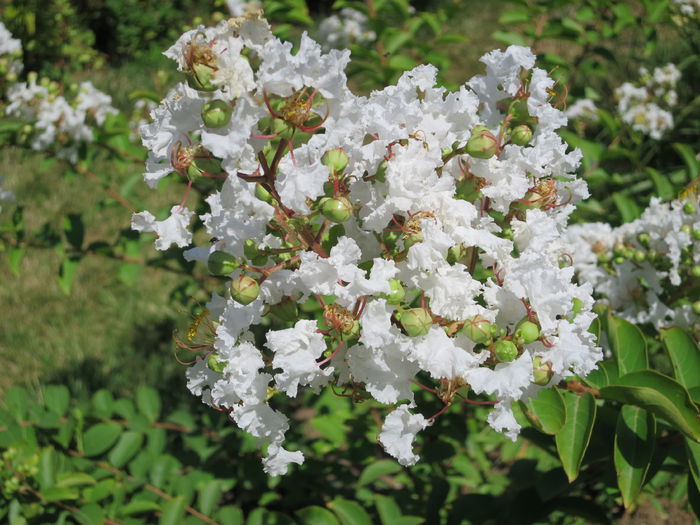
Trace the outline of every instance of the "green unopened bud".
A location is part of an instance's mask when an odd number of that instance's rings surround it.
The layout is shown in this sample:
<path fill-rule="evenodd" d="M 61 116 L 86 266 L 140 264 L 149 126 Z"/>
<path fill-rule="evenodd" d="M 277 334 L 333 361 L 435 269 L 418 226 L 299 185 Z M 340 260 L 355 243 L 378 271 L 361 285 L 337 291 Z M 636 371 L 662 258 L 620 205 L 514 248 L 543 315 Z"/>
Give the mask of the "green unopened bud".
<path fill-rule="evenodd" d="M 529 126 L 522 124 L 513 128 L 511 133 L 510 142 L 516 145 L 520 146 L 524 146 L 528 144 L 532 138 L 533 133 Z"/>
<path fill-rule="evenodd" d="M 352 217 L 353 211 L 352 203 L 346 197 L 336 197 L 334 198 L 323 198 L 320 202 L 320 210 L 322 215 L 329 220 L 336 223 L 341 223 L 346 221 Z"/>
<path fill-rule="evenodd" d="M 645 232 L 642 232 L 637 235 L 637 240 L 643 247 L 648 248 L 650 244 L 651 239 L 649 234 Z"/>
<path fill-rule="evenodd" d="M 495 355 L 498 360 L 502 362 L 510 362 L 516 359 L 518 355 L 518 350 L 516 346 L 512 341 L 506 340 L 501 340 L 496 343 L 494 349 Z"/>
<path fill-rule="evenodd" d="M 696 301 L 692 304 L 692 309 L 695 314 L 699 316 L 700 316 L 700 300 Z"/>
<path fill-rule="evenodd" d="M 692 226 L 689 224 L 683 224 L 680 229 L 681 232 L 687 234 L 688 236 L 692 235 Z"/>
<path fill-rule="evenodd" d="M 415 244 L 424 241 L 424 236 L 422 231 L 416 231 L 406 235 L 403 237 L 404 245 L 404 249 L 408 249 Z"/>
<path fill-rule="evenodd" d="M 695 265 L 691 267 L 690 274 L 695 278 L 700 278 L 700 265 Z"/>
<path fill-rule="evenodd" d="M 700 240 L 700 229 L 693 229 L 692 231 L 692 235 L 691 235 L 694 240 Z"/>
<path fill-rule="evenodd" d="M 400 322 L 404 330 L 408 336 L 413 337 L 421 336 L 428 333 L 432 324 L 432 318 L 429 312 L 424 308 L 415 308 L 404 311 L 401 317 Z"/>
<path fill-rule="evenodd" d="M 616 242 L 614 246 L 613 247 L 613 254 L 616 256 L 624 256 L 625 251 L 626 249 L 625 245 L 621 242 Z"/>
<path fill-rule="evenodd" d="M 599 254 L 597 258 L 598 263 L 603 264 L 604 264 L 610 261 L 610 255 L 606 252 Z"/>
<path fill-rule="evenodd" d="M 239 265 L 235 257 L 228 253 L 221 251 L 216 251 L 211 253 L 208 260 L 208 270 L 213 275 L 226 275 L 231 273 L 237 269 Z"/>
<path fill-rule="evenodd" d="M 355 320 L 352 325 L 352 326 L 349 330 L 345 330 L 341 331 L 340 335 L 340 339 L 344 341 L 349 340 L 358 336 L 360 332 L 360 325 L 359 321 Z"/>
<path fill-rule="evenodd" d="M 521 322 L 515 331 L 515 337 L 521 341 L 522 341 L 522 344 L 529 344 L 539 339 L 540 335 L 540 331 L 538 326 L 534 323 L 528 320 Z"/>
<path fill-rule="evenodd" d="M 622 256 L 618 256 L 613 259 L 613 261 L 617 264 L 621 264 L 625 262 L 625 258 Z"/>
<path fill-rule="evenodd" d="M 329 167 L 334 173 L 341 173 L 346 168 L 349 161 L 349 158 L 346 152 L 341 148 L 337 148 L 328 151 L 322 156 L 321 160 L 322 164 Z"/>
<path fill-rule="evenodd" d="M 541 357 L 537 356 L 532 360 L 533 368 L 533 383 L 538 385 L 543 386 L 547 385 L 551 379 L 553 375 L 553 373 L 550 362 L 543 362 Z"/>
<path fill-rule="evenodd" d="M 257 183 L 255 187 L 255 196 L 260 200 L 269 204 L 271 204 L 274 200 L 272 195 L 261 183 Z"/>
<path fill-rule="evenodd" d="M 205 64 L 196 63 L 192 65 L 192 70 L 188 78 L 188 84 L 194 89 L 202 91 L 214 91 L 218 88 L 213 83 L 214 73 L 215 75 L 215 69 Z"/>
<path fill-rule="evenodd" d="M 226 362 L 219 361 L 217 354 L 211 353 L 207 360 L 207 366 L 212 370 L 218 373 L 223 373 L 224 370 L 227 364 Z"/>
<path fill-rule="evenodd" d="M 639 263 L 644 262 L 646 259 L 646 252 L 645 252 L 641 250 L 636 250 L 634 253 L 634 260 Z"/>
<path fill-rule="evenodd" d="M 212 156 L 205 152 L 204 152 L 192 161 L 186 169 L 186 175 L 189 180 L 194 181 L 205 175 L 219 175 L 223 173 L 223 171 L 220 160 Z"/>
<path fill-rule="evenodd" d="M 459 244 L 451 247 L 448 251 L 446 259 L 449 264 L 454 264 L 459 261 L 464 255 L 466 250 L 463 245 Z"/>
<path fill-rule="evenodd" d="M 396 279 L 392 279 L 389 281 L 390 291 L 388 294 L 384 294 L 384 297 L 386 297 L 388 303 L 394 305 L 401 303 L 405 296 L 405 291 L 403 286 L 400 280 Z"/>
<path fill-rule="evenodd" d="M 244 254 L 247 259 L 252 259 L 258 255 L 259 255 L 259 251 L 257 243 L 252 239 L 246 239 L 244 242 Z"/>
<path fill-rule="evenodd" d="M 695 213 L 696 209 L 696 208 L 695 204 L 689 201 L 683 205 L 683 212 L 686 214 L 691 215 Z"/>
<path fill-rule="evenodd" d="M 466 152 L 473 157 L 483 159 L 488 159 L 494 156 L 498 149 L 498 139 L 490 132 L 486 126 L 475 126 L 475 127 L 472 131 L 471 136 L 466 145 Z"/>
<path fill-rule="evenodd" d="M 259 295 L 260 289 L 259 285 L 256 280 L 246 275 L 242 275 L 232 281 L 230 286 L 232 299 L 243 305 L 247 305 L 256 300 Z"/>
<path fill-rule="evenodd" d="M 201 116 L 204 123 L 207 127 L 215 129 L 226 126 L 230 121 L 233 108 L 225 101 L 216 99 L 207 102 L 202 106 Z"/>
<path fill-rule="evenodd" d="M 497 325 L 492 324 L 482 316 L 477 315 L 466 320 L 462 328 L 462 332 L 476 344 L 487 344 L 491 341 L 493 333 L 493 328 L 498 329 Z"/>

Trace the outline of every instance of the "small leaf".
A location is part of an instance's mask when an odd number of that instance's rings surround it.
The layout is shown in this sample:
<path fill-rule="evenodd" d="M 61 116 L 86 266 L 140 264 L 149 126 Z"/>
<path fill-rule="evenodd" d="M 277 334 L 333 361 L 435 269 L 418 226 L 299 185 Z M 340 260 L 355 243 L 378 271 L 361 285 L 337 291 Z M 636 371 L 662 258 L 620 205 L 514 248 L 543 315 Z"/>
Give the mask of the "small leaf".
<path fill-rule="evenodd" d="M 45 490 L 54 485 L 55 481 L 54 454 L 54 450 L 50 446 L 41 451 L 39 458 L 39 467 L 38 478 L 40 489 Z"/>
<path fill-rule="evenodd" d="M 157 421 L 160 414 L 161 406 L 160 398 L 158 393 L 154 388 L 143 386 L 138 388 L 136 395 L 136 403 L 139 411 L 146 416 L 149 422 Z"/>
<path fill-rule="evenodd" d="M 46 407 L 51 411 L 60 417 L 64 415 L 68 408 L 70 399 L 70 394 L 67 387 L 63 385 L 49 385 L 44 388 L 43 396 Z"/>
<path fill-rule="evenodd" d="M 656 428 L 653 415 L 641 408 L 625 405 L 621 410 L 618 417 L 615 435 L 614 454 L 614 461 L 618 485 L 621 492 L 625 508 L 630 509 L 635 506 L 649 468 L 654 449 Z"/>
<path fill-rule="evenodd" d="M 225 506 L 221 507 L 217 513 L 217 520 L 221 523 L 227 525 L 244 525 L 244 516 L 242 511 L 240 508 L 233 506 Z"/>
<path fill-rule="evenodd" d="M 66 500 L 74 500 L 78 498 L 79 494 L 76 490 L 64 487 L 53 486 L 49 488 L 42 492 L 45 500 L 49 502 L 59 501 Z"/>
<path fill-rule="evenodd" d="M 161 515 L 159 521 L 159 525 L 176 525 L 184 517 L 185 501 L 181 495 L 166 502 L 162 507 Z"/>
<path fill-rule="evenodd" d="M 567 392 L 563 392 L 566 409 L 566 421 L 555 437 L 556 446 L 562 465 L 570 482 L 574 480 L 578 475 L 584 455 L 589 443 L 595 419 L 596 409 L 595 399 L 589 392 L 581 396 Z"/>
<path fill-rule="evenodd" d="M 62 260 L 59 272 L 58 282 L 61 290 L 65 295 L 70 295 L 72 285 L 78 265 L 80 261 L 80 256 L 67 256 Z"/>
<path fill-rule="evenodd" d="M 11 272 L 16 276 L 20 276 L 20 266 L 24 256 L 26 249 L 23 247 L 14 246 L 9 249 L 8 257 L 8 261 L 10 268 Z"/>
<path fill-rule="evenodd" d="M 327 504 L 327 505 L 336 515 L 339 518 L 342 525 L 372 525 L 372 520 L 364 509 L 356 502 L 341 498 L 337 498 Z"/>
<path fill-rule="evenodd" d="M 695 155 L 697 154 L 688 145 L 680 143 L 674 143 L 673 148 L 675 149 L 685 162 L 689 177 L 691 179 L 695 178 L 700 172 L 700 164 Z"/>
<path fill-rule="evenodd" d="M 148 500 L 134 500 L 119 509 L 119 514 L 122 516 L 130 516 L 147 512 L 156 512 L 161 510 L 160 505 L 156 502 Z"/>
<path fill-rule="evenodd" d="M 374 497 L 376 506 L 382 525 L 392 525 L 401 517 L 402 513 L 400 508 L 393 498 L 379 494 L 375 494 Z"/>
<path fill-rule="evenodd" d="M 646 370 L 631 373 L 621 376 L 615 384 L 599 389 L 602 397 L 641 407 L 662 418 L 687 436 L 696 441 L 700 441 L 700 415 L 688 392 L 682 385 L 671 378 L 652 370 Z"/>
<path fill-rule="evenodd" d="M 296 511 L 295 513 L 302 525 L 340 525 L 333 513 L 322 507 L 318 506 L 309 506 Z"/>
<path fill-rule="evenodd" d="M 538 429 L 544 433 L 554 435 L 560 430 L 565 423 L 566 417 L 566 407 L 561 394 L 558 389 L 553 387 L 540 391 L 537 396 L 528 400 L 523 406 L 523 410 L 527 416 Z"/>
<path fill-rule="evenodd" d="M 402 471 L 401 465 L 395 461 L 386 459 L 384 460 L 375 461 L 365 468 L 361 474 L 358 481 L 358 485 L 361 486 L 371 483 L 383 476 L 393 474 Z"/>
<path fill-rule="evenodd" d="M 404 71 L 412 69 L 417 65 L 414 59 L 406 55 L 394 55 L 389 58 L 388 65 L 391 69 L 395 70 Z"/>
<path fill-rule="evenodd" d="M 696 484 L 700 484 L 700 444 L 686 438 L 685 441 L 686 455 L 690 473 L 695 481 Z"/>
<path fill-rule="evenodd" d="M 84 240 L 85 230 L 81 215 L 76 214 L 68 214 L 63 220 L 63 229 L 66 237 L 75 251 L 80 251 Z"/>
<path fill-rule="evenodd" d="M 527 46 L 527 43 L 520 34 L 513 32 L 503 31 L 495 31 L 492 35 L 493 38 L 498 41 L 505 44 L 510 45 Z"/>
<path fill-rule="evenodd" d="M 670 357 L 673 367 L 676 380 L 688 389 L 694 388 L 700 386 L 700 350 L 691 336 L 680 328 L 660 329 L 660 336 L 663 344 Z"/>
<path fill-rule="evenodd" d="M 110 452 L 108 458 L 110 463 L 115 467 L 119 468 L 126 464 L 141 448 L 143 441 L 143 433 L 129 430 L 122 433 L 116 445 Z"/>
<path fill-rule="evenodd" d="M 622 222 L 625 223 L 631 222 L 640 217 L 642 211 L 634 200 L 621 193 L 617 192 L 612 194 L 613 201 L 622 218 Z"/>
<path fill-rule="evenodd" d="M 199 490 L 198 499 L 198 510 L 206 515 L 210 515 L 216 507 L 222 493 L 221 483 L 217 480 L 210 480 Z"/>
<path fill-rule="evenodd" d="M 628 373 L 648 368 L 648 362 L 646 346 L 646 341 L 642 333 L 637 326 L 623 319 L 609 315 L 607 322 L 607 329 L 611 350 L 617 361 L 620 375 L 622 376 Z"/>
<path fill-rule="evenodd" d="M 675 192 L 673 186 L 666 175 L 663 174 L 651 167 L 647 167 L 646 170 L 650 176 L 655 187 L 655 191 L 657 196 L 663 199 L 669 199 L 675 197 Z"/>
<path fill-rule="evenodd" d="M 89 485 L 93 485 L 97 482 L 93 477 L 83 472 L 73 472 L 59 475 L 55 485 L 58 487 L 68 487 Z"/>
<path fill-rule="evenodd" d="M 118 423 L 98 423 L 89 428 L 85 433 L 83 437 L 84 447 L 83 453 L 89 457 L 101 454 L 110 448 L 117 440 L 122 432 L 122 428 Z"/>

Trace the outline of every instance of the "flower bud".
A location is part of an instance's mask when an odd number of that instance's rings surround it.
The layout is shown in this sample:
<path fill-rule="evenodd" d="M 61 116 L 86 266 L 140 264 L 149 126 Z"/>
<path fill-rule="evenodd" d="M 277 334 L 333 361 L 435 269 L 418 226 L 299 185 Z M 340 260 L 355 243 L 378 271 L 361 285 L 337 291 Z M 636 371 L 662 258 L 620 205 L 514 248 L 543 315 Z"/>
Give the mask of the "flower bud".
<path fill-rule="evenodd" d="M 700 240 L 700 229 L 694 229 L 693 228 L 691 237 L 692 235 L 693 240 Z"/>
<path fill-rule="evenodd" d="M 513 128 L 510 139 L 510 143 L 520 146 L 524 146 L 528 144 L 532 138 L 533 133 L 529 126 L 522 124 Z"/>
<path fill-rule="evenodd" d="M 248 259 L 252 260 L 255 257 L 259 255 L 259 251 L 257 243 L 252 239 L 246 239 L 244 242 L 244 246 L 243 248 L 244 252 L 244 256 Z"/>
<path fill-rule="evenodd" d="M 493 333 L 493 328 L 498 328 L 496 324 L 495 326 L 479 314 L 466 320 L 462 328 L 462 332 L 476 344 L 488 344 L 491 340 Z"/>
<path fill-rule="evenodd" d="M 649 234 L 645 232 L 642 232 L 637 235 L 637 240 L 643 247 L 648 248 L 650 244 L 651 239 Z"/>
<path fill-rule="evenodd" d="M 405 296 L 405 291 L 400 280 L 396 279 L 389 279 L 390 292 L 387 294 L 383 294 L 389 304 L 396 305 L 401 303 Z"/>
<path fill-rule="evenodd" d="M 519 344 L 529 344 L 539 339 L 540 335 L 540 330 L 538 326 L 534 323 L 528 320 L 521 322 L 515 331 L 515 338 L 522 342 Z"/>
<path fill-rule="evenodd" d="M 692 304 L 692 309 L 695 314 L 700 316 L 700 300 L 696 301 Z"/>
<path fill-rule="evenodd" d="M 324 153 L 321 159 L 322 164 L 330 168 L 335 173 L 340 173 L 345 169 L 349 161 L 349 158 L 346 152 L 341 148 L 335 148 Z"/>
<path fill-rule="evenodd" d="M 544 362 L 540 356 L 536 356 L 532 361 L 533 367 L 533 383 L 542 386 L 546 386 L 552 378 L 553 374 L 550 362 Z"/>
<path fill-rule="evenodd" d="M 695 213 L 696 209 L 695 204 L 689 201 L 683 205 L 683 212 L 686 214 L 691 215 Z"/>
<path fill-rule="evenodd" d="M 201 156 L 195 157 L 186 169 L 187 178 L 192 181 L 195 181 L 205 174 L 214 175 L 223 173 L 223 169 L 220 160 L 204 152 Z"/>
<path fill-rule="evenodd" d="M 510 362 L 516 359 L 518 355 L 518 350 L 516 346 L 512 341 L 506 340 L 501 340 L 496 343 L 494 349 L 495 355 L 498 360 L 502 362 Z"/>
<path fill-rule="evenodd" d="M 260 290 L 259 285 L 256 280 L 246 275 L 242 275 L 232 281 L 230 286 L 232 299 L 243 305 L 247 305 L 256 300 L 259 295 Z"/>
<path fill-rule="evenodd" d="M 233 109 L 231 105 L 222 100 L 215 99 L 207 102 L 202 106 L 201 116 L 204 123 L 207 127 L 214 129 L 220 128 L 226 126 L 230 121 Z"/>
<path fill-rule="evenodd" d="M 642 250 L 636 250 L 634 253 L 634 260 L 639 263 L 645 262 L 646 258 L 646 252 Z"/>
<path fill-rule="evenodd" d="M 426 308 L 414 308 L 404 311 L 401 317 L 400 322 L 404 330 L 408 336 L 413 337 L 421 336 L 428 333 L 432 324 L 432 317 Z"/>
<path fill-rule="evenodd" d="M 695 265 L 691 267 L 690 274 L 695 278 L 700 278 L 700 265 Z"/>
<path fill-rule="evenodd" d="M 219 361 L 216 353 L 211 353 L 208 358 L 207 362 L 207 366 L 212 370 L 218 373 L 223 373 L 224 370 L 227 364 L 226 362 Z"/>
<path fill-rule="evenodd" d="M 346 197 L 336 197 L 334 198 L 323 198 L 320 202 L 320 210 L 322 215 L 329 220 L 336 223 L 341 223 L 346 221 L 352 217 L 353 209 L 352 204 Z"/>
<path fill-rule="evenodd" d="M 351 328 L 348 330 L 342 330 L 340 334 L 340 340 L 347 341 L 358 336 L 360 332 L 360 325 L 359 321 L 355 320 L 352 324 Z"/>
<path fill-rule="evenodd" d="M 692 235 L 692 226 L 689 224 L 683 224 L 680 229 L 681 232 L 687 234 L 688 236 Z"/>
<path fill-rule="evenodd" d="M 473 157 L 483 159 L 488 159 L 494 156 L 498 149 L 498 139 L 490 132 L 486 126 L 480 125 L 473 128 L 471 136 L 466 145 L 466 152 Z"/>
<path fill-rule="evenodd" d="M 261 183 L 257 183 L 255 187 L 255 196 L 260 200 L 269 204 L 272 204 L 273 200 L 274 200 L 272 195 Z"/>
<path fill-rule="evenodd" d="M 208 260 L 208 270 L 213 275 L 226 275 L 231 273 L 237 269 L 239 265 L 235 257 L 228 253 L 221 251 L 216 251 L 211 253 Z"/>
<path fill-rule="evenodd" d="M 213 78 L 215 73 L 215 69 L 205 64 L 196 63 L 191 66 L 191 73 L 188 77 L 188 85 L 194 89 L 201 91 L 214 91 L 218 88 L 213 83 Z"/>

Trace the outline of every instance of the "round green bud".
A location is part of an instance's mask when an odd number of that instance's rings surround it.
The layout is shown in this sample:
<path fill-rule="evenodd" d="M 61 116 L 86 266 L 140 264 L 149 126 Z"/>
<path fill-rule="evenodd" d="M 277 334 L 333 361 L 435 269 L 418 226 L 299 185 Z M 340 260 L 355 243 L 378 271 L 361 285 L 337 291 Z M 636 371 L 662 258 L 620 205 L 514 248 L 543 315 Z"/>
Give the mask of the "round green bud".
<path fill-rule="evenodd" d="M 549 382 L 553 376 L 553 372 L 551 368 L 551 363 L 547 362 L 543 362 L 541 356 L 537 356 L 532 360 L 533 368 L 533 383 L 542 386 L 546 386 Z"/>
<path fill-rule="evenodd" d="M 231 273 L 237 269 L 239 265 L 235 257 L 228 253 L 221 251 L 216 251 L 211 253 L 208 260 L 208 270 L 213 275 L 226 275 Z"/>
<path fill-rule="evenodd" d="M 649 234 L 645 232 L 642 232 L 637 235 L 637 240 L 643 247 L 648 248 L 650 244 L 651 238 Z"/>
<path fill-rule="evenodd" d="M 696 209 L 695 204 L 689 201 L 683 205 L 683 212 L 686 214 L 691 215 L 695 213 Z"/>
<path fill-rule="evenodd" d="M 700 278 L 700 265 L 695 265 L 691 267 L 690 274 L 695 278 Z"/>
<path fill-rule="evenodd" d="M 496 343 L 494 348 L 494 352 L 497 359 L 502 362 L 510 362 L 516 359 L 518 355 L 518 350 L 516 346 L 512 341 L 506 340 L 501 340 Z"/>
<path fill-rule="evenodd" d="M 695 314 L 700 316 L 700 300 L 696 301 L 692 304 L 692 309 Z"/>
<path fill-rule="evenodd" d="M 358 336 L 360 332 L 360 324 L 358 320 L 354 320 L 352 327 L 348 330 L 343 330 L 340 334 L 340 339 L 344 341 L 349 340 Z"/>
<path fill-rule="evenodd" d="M 251 239 L 246 239 L 244 242 L 244 254 L 246 258 L 251 259 L 259 255 L 259 251 L 257 243 Z"/>
<path fill-rule="evenodd" d="M 532 138 L 533 133 L 529 126 L 522 124 L 513 128 L 511 133 L 510 142 L 516 145 L 520 146 L 524 146 L 528 144 Z"/>
<path fill-rule="evenodd" d="M 534 323 L 528 320 L 521 322 L 515 331 L 515 337 L 522 341 L 523 344 L 529 344 L 539 339 L 540 335 L 540 330 L 538 326 Z"/>
<path fill-rule="evenodd" d="M 259 253 L 251 259 L 252 264 L 256 266 L 264 266 L 266 265 L 268 260 L 268 256 L 264 253 Z"/>
<path fill-rule="evenodd" d="M 604 264 L 610 261 L 611 257 L 609 256 L 611 255 L 606 252 L 599 254 L 597 258 L 598 263 L 603 264 Z"/>
<path fill-rule="evenodd" d="M 230 104 L 222 100 L 215 99 L 217 100 L 210 100 L 203 105 L 201 112 L 201 116 L 204 123 L 207 127 L 214 129 L 220 128 L 225 126 L 230 122 L 233 109 Z"/>
<path fill-rule="evenodd" d="M 625 245 L 621 242 L 616 242 L 614 246 L 613 247 L 613 254 L 616 256 L 624 256 L 625 251 L 626 249 Z"/>
<path fill-rule="evenodd" d="M 320 202 L 320 210 L 322 215 L 329 220 L 336 223 L 343 223 L 352 217 L 353 213 L 352 203 L 346 197 L 338 197 L 334 198 L 323 198 Z"/>
<path fill-rule="evenodd" d="M 192 181 L 195 181 L 206 174 L 211 174 L 215 175 L 224 173 L 223 171 L 220 160 L 215 157 L 209 155 L 205 152 L 202 155 L 194 159 L 187 168 L 186 171 L 187 178 Z"/>
<path fill-rule="evenodd" d="M 407 235 L 403 237 L 404 245 L 404 249 L 408 249 L 415 244 L 424 241 L 423 231 L 418 231 Z"/>
<path fill-rule="evenodd" d="M 691 236 L 693 239 L 694 240 L 700 240 L 700 229 L 693 229 L 692 232 Z"/>
<path fill-rule="evenodd" d="M 631 259 L 634 257 L 635 253 L 635 252 L 632 248 L 628 247 L 625 247 L 625 248 L 622 255 L 625 259 Z"/>
<path fill-rule="evenodd" d="M 338 173 L 342 172 L 346 168 L 349 161 L 349 158 L 346 152 L 341 148 L 335 148 L 324 153 L 321 159 L 322 164 L 330 168 L 333 172 Z"/>
<path fill-rule="evenodd" d="M 639 263 L 641 263 L 645 261 L 647 256 L 645 251 L 641 250 L 636 250 L 634 253 L 634 260 Z"/>
<path fill-rule="evenodd" d="M 242 275 L 232 281 L 230 286 L 232 299 L 243 305 L 247 305 L 256 300 L 259 295 L 260 289 L 258 282 L 252 278 L 246 275 Z"/>
<path fill-rule="evenodd" d="M 488 159 L 494 156 L 498 149 L 498 139 L 490 132 L 486 126 L 479 126 L 475 126 L 475 127 L 472 131 L 471 136 L 466 145 L 466 152 L 473 157 L 483 159 Z"/>
<path fill-rule="evenodd" d="M 255 196 L 260 200 L 269 204 L 272 204 L 273 200 L 274 200 L 272 195 L 261 183 L 257 183 L 255 187 Z"/>
<path fill-rule="evenodd" d="M 617 264 L 622 264 L 625 260 L 626 259 L 622 256 L 618 256 L 613 259 L 613 261 Z"/>
<path fill-rule="evenodd" d="M 389 293 L 384 295 L 386 298 L 388 303 L 394 305 L 400 304 L 405 296 L 405 291 L 400 280 L 396 279 L 391 279 L 389 282 L 390 289 Z"/>
<path fill-rule="evenodd" d="M 195 63 L 192 67 L 192 71 L 188 77 L 188 84 L 194 89 L 201 91 L 214 91 L 218 88 L 213 83 L 213 79 L 215 72 L 213 68 L 204 64 Z"/>
<path fill-rule="evenodd" d="M 207 366 L 212 370 L 218 373 L 223 373 L 224 370 L 227 364 L 226 362 L 222 362 L 218 360 L 218 357 L 216 353 L 211 353 L 208 358 L 207 362 Z"/>
<path fill-rule="evenodd" d="M 411 337 L 415 337 L 424 335 L 428 333 L 432 324 L 432 317 L 426 308 L 413 308 L 403 312 L 400 322 L 406 334 Z"/>
<path fill-rule="evenodd" d="M 680 229 L 681 232 L 686 234 L 690 236 L 691 234 L 692 236 L 692 226 L 689 224 L 683 224 Z"/>
<path fill-rule="evenodd" d="M 491 323 L 483 317 L 479 315 L 476 315 L 466 320 L 461 331 L 475 343 L 478 344 L 488 344 L 492 338 L 494 328 L 498 329 L 497 325 Z"/>
<path fill-rule="evenodd" d="M 465 253 L 465 249 L 463 245 L 459 244 L 451 247 L 448 250 L 446 259 L 449 264 L 454 264 L 459 261 L 463 257 Z"/>

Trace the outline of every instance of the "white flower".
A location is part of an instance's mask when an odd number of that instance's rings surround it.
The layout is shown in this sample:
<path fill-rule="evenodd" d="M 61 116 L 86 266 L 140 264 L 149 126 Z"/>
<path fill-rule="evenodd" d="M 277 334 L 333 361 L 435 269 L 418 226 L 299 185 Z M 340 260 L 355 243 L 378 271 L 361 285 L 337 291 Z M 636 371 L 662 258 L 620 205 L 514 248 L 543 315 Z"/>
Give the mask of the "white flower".
<path fill-rule="evenodd" d="M 194 213 L 186 208 L 178 206 L 174 206 L 169 217 L 162 221 L 156 221 L 153 215 L 147 211 L 136 213 L 132 216 L 132 229 L 142 232 L 154 232 L 159 237 L 154 244 L 158 250 L 167 250 L 173 243 L 182 248 L 188 246 L 192 239 L 191 233 L 188 229 L 188 225 Z"/>
<path fill-rule="evenodd" d="M 381 430 L 378 439 L 388 453 L 397 459 L 400 464 L 404 466 L 409 466 L 414 464 L 418 461 L 419 457 L 413 453 L 412 448 L 413 442 L 417 433 L 430 425 L 430 422 L 424 418 L 421 414 L 411 414 L 408 410 L 408 405 L 401 405 L 387 416 Z"/>

